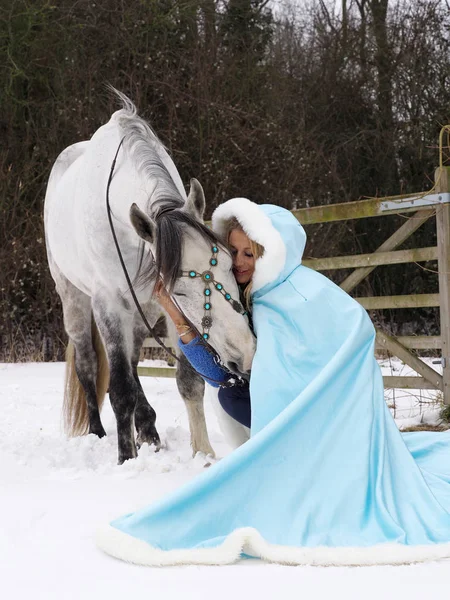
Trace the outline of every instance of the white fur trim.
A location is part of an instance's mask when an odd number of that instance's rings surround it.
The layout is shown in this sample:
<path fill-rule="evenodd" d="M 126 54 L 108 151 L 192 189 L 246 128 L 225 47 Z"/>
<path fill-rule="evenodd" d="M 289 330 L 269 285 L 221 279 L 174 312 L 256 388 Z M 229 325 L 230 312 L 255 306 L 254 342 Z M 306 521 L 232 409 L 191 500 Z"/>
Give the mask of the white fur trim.
<path fill-rule="evenodd" d="M 222 204 L 215 210 L 212 216 L 212 228 L 220 235 L 224 235 L 227 222 L 234 217 L 238 220 L 248 237 L 263 246 L 265 250 L 264 255 L 256 261 L 252 290 L 256 291 L 277 278 L 283 269 L 286 261 L 286 248 L 281 236 L 272 224 L 270 218 L 262 211 L 258 205 L 245 198 L 234 198 Z"/>
<path fill-rule="evenodd" d="M 415 546 L 408 546 L 400 544 L 381 544 L 370 547 L 318 547 L 314 548 L 282 546 L 268 543 L 255 529 L 249 527 L 234 530 L 220 546 L 209 548 L 181 549 L 165 551 L 158 549 L 111 526 L 107 526 L 97 532 L 96 543 L 105 552 L 115 557 L 134 564 L 150 566 L 170 566 L 190 564 L 203 565 L 222 565 L 235 563 L 239 560 L 242 553 L 274 563 L 289 565 L 334 566 L 352 566 L 397 565 L 439 560 L 450 557 L 450 543 Z"/>

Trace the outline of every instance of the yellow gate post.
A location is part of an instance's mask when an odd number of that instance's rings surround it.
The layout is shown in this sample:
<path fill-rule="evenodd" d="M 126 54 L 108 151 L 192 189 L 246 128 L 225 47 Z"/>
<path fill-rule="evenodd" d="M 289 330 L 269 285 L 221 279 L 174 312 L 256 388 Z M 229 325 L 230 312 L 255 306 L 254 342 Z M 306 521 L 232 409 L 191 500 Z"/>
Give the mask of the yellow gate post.
<path fill-rule="evenodd" d="M 439 287 L 440 303 L 440 322 L 442 350 L 443 384 L 443 388 L 444 404 L 450 405 L 450 203 L 447 202 L 438 207 L 436 211 L 437 240 L 438 254 Z M 449 195 L 450 189 L 450 167 L 446 167 L 440 166 L 435 173 L 436 192 Z"/>

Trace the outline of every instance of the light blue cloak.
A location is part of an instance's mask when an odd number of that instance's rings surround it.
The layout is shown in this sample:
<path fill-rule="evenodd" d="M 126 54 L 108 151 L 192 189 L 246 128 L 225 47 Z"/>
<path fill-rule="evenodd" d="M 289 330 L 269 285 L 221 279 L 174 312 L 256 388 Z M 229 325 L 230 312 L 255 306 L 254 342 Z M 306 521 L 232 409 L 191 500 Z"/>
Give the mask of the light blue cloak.
<path fill-rule="evenodd" d="M 266 247 L 264 262 L 260 259 L 254 279 L 253 316 L 258 343 L 251 374 L 252 439 L 202 474 L 156 504 L 117 519 L 98 533 L 97 542 L 106 552 L 127 561 L 151 565 L 190 564 L 227 564 L 247 555 L 287 564 L 351 565 L 376 564 L 396 564 L 450 557 L 450 432 L 400 434 L 384 400 L 382 375 L 374 356 L 374 329 L 365 309 L 323 275 L 300 265 L 306 237 L 303 229 L 290 212 L 272 205 L 257 206 L 244 199 L 234 199 L 220 207 L 215 220 L 218 230 L 232 214 L 238 217 L 248 235 Z"/>

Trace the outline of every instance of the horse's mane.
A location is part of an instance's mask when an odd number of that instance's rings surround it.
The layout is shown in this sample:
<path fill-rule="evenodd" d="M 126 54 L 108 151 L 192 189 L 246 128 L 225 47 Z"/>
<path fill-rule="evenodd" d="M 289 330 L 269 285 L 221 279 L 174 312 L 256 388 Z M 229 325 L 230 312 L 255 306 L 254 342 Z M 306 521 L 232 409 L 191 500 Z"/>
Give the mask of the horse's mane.
<path fill-rule="evenodd" d="M 182 253 L 182 238 L 187 228 L 213 245 L 222 243 L 215 233 L 192 215 L 183 210 L 185 202 L 162 159 L 157 151 L 158 147 L 165 148 L 148 123 L 138 115 L 136 107 L 128 97 L 111 86 L 111 90 L 122 101 L 122 109 L 118 115 L 118 121 L 124 137 L 124 145 L 136 161 L 137 167 L 145 176 L 157 182 L 148 202 L 147 212 L 156 223 L 157 228 L 156 241 L 156 255 L 154 261 L 150 252 L 145 253 L 145 243 L 141 243 L 138 269 L 135 281 L 141 287 L 154 283 L 160 274 L 170 291 L 181 273 Z"/>
<path fill-rule="evenodd" d="M 162 210 L 166 211 L 172 208 L 181 208 L 184 204 L 184 200 L 163 161 L 158 150 L 167 149 L 147 122 L 137 114 L 137 108 L 127 96 L 114 88 L 112 90 L 122 103 L 122 109 L 117 116 L 118 123 L 122 131 L 125 147 L 133 158 L 137 168 L 144 176 L 157 182 L 149 200 L 148 213 L 155 218 Z"/>

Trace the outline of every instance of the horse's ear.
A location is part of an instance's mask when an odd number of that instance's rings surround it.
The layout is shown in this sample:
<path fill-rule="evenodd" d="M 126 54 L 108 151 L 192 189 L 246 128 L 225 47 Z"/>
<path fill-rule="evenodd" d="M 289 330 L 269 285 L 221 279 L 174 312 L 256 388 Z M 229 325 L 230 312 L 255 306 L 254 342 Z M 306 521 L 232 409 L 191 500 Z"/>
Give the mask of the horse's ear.
<path fill-rule="evenodd" d="M 138 207 L 136 203 L 133 203 L 130 209 L 130 219 L 133 226 L 139 236 L 145 240 L 152 244 L 155 242 L 156 230 L 156 223 L 145 213 Z"/>
<path fill-rule="evenodd" d="M 190 182 L 190 191 L 184 207 L 184 210 L 197 218 L 202 221 L 205 209 L 205 199 L 203 189 L 201 185 L 197 179 L 193 178 Z"/>

